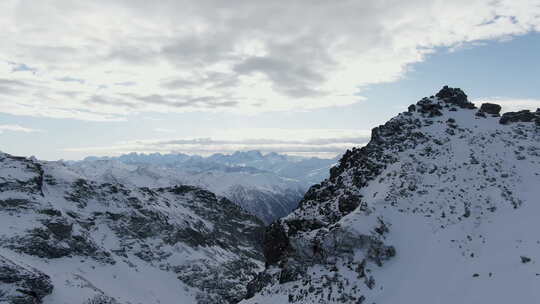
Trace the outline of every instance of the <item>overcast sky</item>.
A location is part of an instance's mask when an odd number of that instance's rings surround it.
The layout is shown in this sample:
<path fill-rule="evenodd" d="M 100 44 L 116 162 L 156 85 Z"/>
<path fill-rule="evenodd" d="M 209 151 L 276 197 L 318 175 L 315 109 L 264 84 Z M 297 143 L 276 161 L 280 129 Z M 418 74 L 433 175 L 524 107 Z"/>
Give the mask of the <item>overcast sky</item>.
<path fill-rule="evenodd" d="M 77 159 L 90 155 L 112 155 L 129 152 L 179 152 L 205 154 L 255 149 L 305 155 L 333 156 L 347 148 L 364 144 L 372 127 L 384 122 L 424 96 L 433 94 L 445 84 L 463 88 L 474 101 L 496 100 L 508 110 L 540 107 L 540 36 L 540 0 L 469 0 L 435 1 L 422 0 L 292 1 L 216 0 L 168 1 L 124 0 L 62 1 L 1 0 L 0 8 L 0 151 L 48 159 Z"/>

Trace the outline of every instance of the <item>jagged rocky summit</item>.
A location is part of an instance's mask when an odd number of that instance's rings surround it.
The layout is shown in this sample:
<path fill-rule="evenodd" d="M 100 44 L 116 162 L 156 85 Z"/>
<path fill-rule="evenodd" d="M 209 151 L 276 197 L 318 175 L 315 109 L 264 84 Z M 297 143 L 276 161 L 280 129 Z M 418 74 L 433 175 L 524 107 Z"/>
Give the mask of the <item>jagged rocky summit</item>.
<path fill-rule="evenodd" d="M 540 220 L 540 109 L 533 112 L 527 110 L 500 114 L 501 106 L 494 104 L 484 104 L 478 109 L 461 89 L 445 87 L 434 96 L 424 98 L 385 124 L 373 129 L 371 140 L 366 146 L 347 151 L 337 166 L 331 169 L 329 178 L 310 188 L 295 211 L 266 228 L 264 252 L 267 267 L 248 286 L 248 298 L 241 303 L 259 304 L 276 303 L 374 303 L 381 304 L 404 303 L 536 303 L 540 298 L 540 234 Z"/>
<path fill-rule="evenodd" d="M 61 162 L 46 162 L 0 153 L 0 303 L 19 304 L 59 304 L 198 303 L 236 303 L 246 295 L 246 285 L 263 267 L 261 240 L 264 229 L 262 222 L 225 198 L 221 198 L 208 191 L 196 187 L 181 185 L 155 189 L 132 187 L 117 183 L 102 183 L 85 179 Z"/>

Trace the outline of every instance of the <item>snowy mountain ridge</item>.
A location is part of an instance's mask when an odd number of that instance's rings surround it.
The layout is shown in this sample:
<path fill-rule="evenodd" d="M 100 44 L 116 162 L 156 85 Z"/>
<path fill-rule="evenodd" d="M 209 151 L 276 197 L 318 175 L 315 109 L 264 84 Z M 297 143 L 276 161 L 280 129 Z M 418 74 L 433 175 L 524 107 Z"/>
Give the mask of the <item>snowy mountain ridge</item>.
<path fill-rule="evenodd" d="M 246 295 L 245 281 L 252 279 L 263 265 L 261 243 L 263 223 L 228 200 L 200 188 L 182 185 L 158 188 L 138 187 L 112 182 L 98 182 L 86 179 L 71 168 L 60 162 L 44 162 L 29 158 L 17 157 L 1 153 L 0 158 L 0 303 L 19 304 L 57 304 L 200 303 L 236 303 Z"/>
<path fill-rule="evenodd" d="M 264 248 L 267 269 L 248 285 L 248 299 L 240 303 L 251 304 L 282 303 L 503 303 L 536 303 L 540 297 L 537 286 L 540 279 L 540 243 L 538 217 L 540 213 L 540 109 L 535 112 L 524 111 L 500 114 L 500 105 L 484 104 L 478 110 L 460 89 L 444 87 L 436 96 L 423 99 L 383 125 L 374 129 L 368 146 L 353 149 L 345 153 L 338 166 L 331 169 L 329 178 L 309 189 L 296 211 L 267 227 Z"/>

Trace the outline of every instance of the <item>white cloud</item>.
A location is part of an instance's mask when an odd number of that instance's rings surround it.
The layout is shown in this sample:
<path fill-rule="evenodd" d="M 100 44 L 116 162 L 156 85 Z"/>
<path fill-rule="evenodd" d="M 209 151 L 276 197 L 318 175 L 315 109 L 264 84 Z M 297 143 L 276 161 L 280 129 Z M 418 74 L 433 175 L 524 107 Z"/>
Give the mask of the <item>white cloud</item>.
<path fill-rule="evenodd" d="M 334 157 L 349 148 L 361 146 L 367 143 L 371 132 L 367 130 L 327 129 L 288 129 L 258 128 L 256 129 L 232 129 L 218 130 L 209 137 L 205 138 L 178 138 L 125 141 L 110 145 L 98 147 L 81 147 L 65 149 L 64 152 L 84 152 L 88 154 L 105 155 L 117 155 L 131 152 L 150 153 L 156 152 L 165 153 L 174 152 L 207 155 L 215 153 L 231 153 L 236 151 L 259 150 L 263 152 L 276 152 L 294 155 L 310 155 L 324 157 Z"/>
<path fill-rule="evenodd" d="M 171 129 L 161 128 L 155 128 L 154 131 L 160 133 L 175 133 L 176 131 Z"/>
<path fill-rule="evenodd" d="M 489 97 L 485 98 L 479 98 L 473 101 L 478 105 L 486 102 L 493 103 L 501 105 L 502 108 L 501 113 L 508 112 L 513 112 L 523 110 L 528 110 L 535 111 L 540 108 L 540 100 L 536 99 L 525 99 L 502 97 Z"/>
<path fill-rule="evenodd" d="M 3 0 L 0 4 L 0 111 L 11 114 L 94 120 L 122 120 L 127 114 L 145 112 L 228 111 L 248 113 L 299 110 L 349 104 L 359 101 L 358 86 L 393 81 L 403 76 L 410 64 L 421 61 L 437 47 L 454 47 L 490 39 L 501 39 L 540 30 L 540 0 L 465 0 L 443 1 L 426 0 L 304 1 L 247 1 L 196 0 L 151 2 L 139 0 L 51 1 Z"/>
<path fill-rule="evenodd" d="M 6 131 L 17 132 L 29 133 L 38 132 L 43 132 L 42 130 L 29 128 L 18 125 L 0 125 L 0 134 Z"/>

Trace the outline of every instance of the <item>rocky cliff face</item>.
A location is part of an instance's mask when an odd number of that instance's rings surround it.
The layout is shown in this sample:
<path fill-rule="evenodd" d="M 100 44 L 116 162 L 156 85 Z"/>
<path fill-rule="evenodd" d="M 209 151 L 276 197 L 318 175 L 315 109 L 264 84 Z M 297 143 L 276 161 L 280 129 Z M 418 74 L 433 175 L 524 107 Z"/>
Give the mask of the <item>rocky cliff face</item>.
<path fill-rule="evenodd" d="M 35 269 L 25 265 L 20 265 L 5 257 L 0 256 L 0 299 L 5 303 L 34 304 L 32 303 L 41 302 L 44 297 L 52 292 L 53 286 L 49 276 Z"/>
<path fill-rule="evenodd" d="M 460 89 L 444 87 L 438 94 L 421 100 L 385 124 L 373 129 L 370 144 L 346 152 L 337 166 L 331 169 L 329 178 L 309 190 L 294 212 L 267 227 L 264 246 L 266 270 L 248 285 L 248 298 L 243 303 L 479 303 L 536 302 L 540 297 L 540 293 L 534 284 L 539 279 L 540 238 L 535 232 L 540 226 L 536 218 L 540 211 L 540 110 L 500 114 L 500 105 L 484 104 L 478 110 Z"/>
<path fill-rule="evenodd" d="M 180 186 L 152 189 L 127 186 L 117 183 L 103 183 L 87 180 L 60 162 L 45 162 L 0 153 L 0 303 L 86 303 L 236 303 L 246 295 L 245 282 L 251 280 L 263 265 L 261 241 L 264 224 L 228 200 L 196 187 Z"/>

